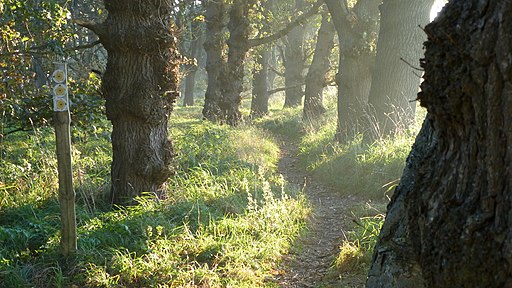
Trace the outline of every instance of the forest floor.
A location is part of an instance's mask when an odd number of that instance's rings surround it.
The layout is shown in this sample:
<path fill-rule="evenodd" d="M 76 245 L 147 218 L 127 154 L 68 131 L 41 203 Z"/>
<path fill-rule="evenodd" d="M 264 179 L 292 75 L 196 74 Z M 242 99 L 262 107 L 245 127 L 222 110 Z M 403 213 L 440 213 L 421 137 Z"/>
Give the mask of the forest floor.
<path fill-rule="evenodd" d="M 278 165 L 278 170 L 290 185 L 295 185 L 302 189 L 311 205 L 312 212 L 307 224 L 307 231 L 294 243 L 290 253 L 284 257 L 282 265 L 282 273 L 276 278 L 280 287 L 293 288 L 326 287 L 364 287 L 365 275 L 354 275 L 354 273 L 347 273 L 340 275 L 332 271 L 333 264 L 339 252 L 339 247 L 346 239 L 346 232 L 355 225 L 351 222 L 354 218 L 351 212 L 354 207 L 364 204 L 364 200 L 352 195 L 343 195 L 339 192 L 318 182 L 301 167 L 298 156 L 298 148 L 294 145 L 282 145 L 282 155 Z"/>

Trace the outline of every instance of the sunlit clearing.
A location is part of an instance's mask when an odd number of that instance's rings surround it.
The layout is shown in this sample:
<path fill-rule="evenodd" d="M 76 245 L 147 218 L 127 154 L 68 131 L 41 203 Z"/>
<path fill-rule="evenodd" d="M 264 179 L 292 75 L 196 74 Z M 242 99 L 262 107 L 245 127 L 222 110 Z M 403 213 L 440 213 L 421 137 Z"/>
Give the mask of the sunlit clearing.
<path fill-rule="evenodd" d="M 430 21 L 432 21 L 436 18 L 438 14 L 442 9 L 444 6 L 448 1 L 446 0 L 436 0 L 431 9 L 430 16 Z"/>

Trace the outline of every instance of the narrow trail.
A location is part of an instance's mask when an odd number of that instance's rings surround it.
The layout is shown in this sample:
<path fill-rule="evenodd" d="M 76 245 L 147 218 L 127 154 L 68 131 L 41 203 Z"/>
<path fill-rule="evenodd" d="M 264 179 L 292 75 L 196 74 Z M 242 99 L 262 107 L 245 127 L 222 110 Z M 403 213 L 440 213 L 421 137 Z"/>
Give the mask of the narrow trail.
<path fill-rule="evenodd" d="M 312 214 L 307 224 L 307 231 L 294 243 L 290 253 L 284 257 L 283 266 L 284 273 L 278 277 L 277 281 L 282 288 L 352 287 L 362 287 L 364 279 L 353 279 L 347 282 L 335 276 L 329 275 L 329 269 L 339 253 L 339 246 L 345 239 L 345 233 L 351 226 L 350 208 L 362 202 L 354 196 L 344 196 L 315 181 L 300 167 L 296 145 L 284 145 L 278 167 L 279 171 L 291 185 L 297 185 L 300 189 L 304 189 L 306 195 L 312 206 Z"/>

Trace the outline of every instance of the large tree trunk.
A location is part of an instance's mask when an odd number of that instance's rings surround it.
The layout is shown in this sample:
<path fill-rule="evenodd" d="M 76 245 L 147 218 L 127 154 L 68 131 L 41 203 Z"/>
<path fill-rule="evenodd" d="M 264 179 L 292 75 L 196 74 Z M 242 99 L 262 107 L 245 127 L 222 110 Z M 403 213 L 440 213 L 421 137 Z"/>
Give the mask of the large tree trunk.
<path fill-rule="evenodd" d="M 202 113 L 204 118 L 216 123 L 222 116 L 221 110 L 219 106 L 219 102 L 222 96 L 221 93 L 221 78 L 224 73 L 225 67 L 225 62 L 223 58 L 223 36 L 225 25 L 226 4 L 222 1 L 203 0 L 206 11 L 205 15 L 206 27 L 206 37 L 204 47 L 207 56 L 205 70 L 206 68 L 208 79 L 208 84 L 205 96 L 205 101 Z"/>
<path fill-rule="evenodd" d="M 269 65 L 269 61 L 271 52 L 267 49 L 263 49 L 260 53 L 257 63 L 258 68 L 255 70 L 253 78 L 253 86 L 251 108 L 251 118 L 257 118 L 262 116 L 268 114 L 268 107 L 269 95 L 268 91 Z"/>
<path fill-rule="evenodd" d="M 173 171 L 171 164 L 174 156 L 172 144 L 168 137 L 168 120 L 178 94 L 177 90 L 179 59 L 174 33 L 171 29 L 173 1 L 151 0 L 120 0 L 118 1 L 105 1 L 105 7 L 108 11 L 108 18 L 102 24 L 88 23 L 80 23 L 96 32 L 108 53 L 108 61 L 102 84 L 103 95 L 106 99 L 106 115 L 113 125 L 112 137 L 113 157 L 111 174 L 112 182 L 111 191 L 113 203 L 122 205 L 133 204 L 133 198 L 143 192 L 153 192 L 159 194 L 165 192 L 165 182 Z"/>
<path fill-rule="evenodd" d="M 302 88 L 302 84 L 304 81 L 303 72 L 305 67 L 303 46 L 305 30 L 305 25 L 300 25 L 291 30 L 284 40 L 285 46 L 284 68 L 285 66 L 285 87 L 288 87 L 285 91 L 285 100 L 284 107 L 294 107 L 302 105 L 302 100 L 304 93 Z M 301 11 L 305 6 L 304 0 L 295 0 L 295 7 L 296 11 Z"/>
<path fill-rule="evenodd" d="M 334 46 L 334 41 L 335 29 L 328 13 L 324 13 L 322 16 L 322 22 L 318 32 L 317 42 L 312 62 L 307 74 L 305 84 L 305 96 L 303 114 L 305 119 L 313 119 L 326 111 L 323 104 L 323 90 L 325 86 L 327 73 L 330 68 L 330 64 L 329 57 Z"/>
<path fill-rule="evenodd" d="M 338 118 L 336 138 L 340 143 L 350 138 L 358 133 L 363 132 L 366 115 L 364 111 L 371 85 L 373 62 L 375 56 L 372 52 L 354 53 L 348 52 L 340 55 L 340 65 L 336 79 L 338 87 L 338 99 L 337 104 Z"/>
<path fill-rule="evenodd" d="M 421 163 L 425 155 L 431 153 L 437 144 L 437 136 L 432 129 L 431 124 L 431 118 L 427 116 L 413 146 L 411 151 L 407 159 L 405 168 L 398 187 L 395 190 L 390 203 L 387 208 L 387 215 L 379 236 L 374 252 L 372 265 L 369 271 L 367 280 L 366 287 L 370 288 L 420 288 L 424 287 L 423 277 L 420 266 L 416 259 L 412 244 L 410 230 L 407 224 L 411 211 L 407 209 L 410 205 L 406 201 L 406 197 L 414 189 L 417 176 L 421 167 Z"/>
<path fill-rule="evenodd" d="M 372 118 L 370 127 L 374 138 L 388 135 L 394 131 L 406 128 L 414 121 L 416 102 L 416 96 L 420 82 L 420 72 L 414 67 L 419 67 L 419 60 L 423 54 L 423 43 L 427 38 L 421 27 L 425 27 L 429 21 L 430 11 L 435 0 L 385 0 L 380 7 L 381 14 L 380 29 L 377 46 L 377 54 L 368 103 L 368 111 Z"/>
<path fill-rule="evenodd" d="M 230 36 L 227 42 L 229 48 L 228 55 L 227 64 L 224 77 L 220 79 L 222 84 L 222 96 L 219 105 L 223 116 L 223 120 L 230 125 L 237 125 L 240 121 L 242 117 L 241 113 L 239 109 L 241 104 L 241 94 L 243 90 L 244 64 L 246 54 L 250 47 L 248 42 L 250 29 L 249 14 L 249 10 L 253 4 L 253 0 L 234 0 L 229 15 L 230 17 L 228 25 Z"/>
<path fill-rule="evenodd" d="M 379 12 L 378 7 L 382 0 L 359 0 L 355 6 L 351 9 L 342 4 L 342 1 L 334 0 L 325 0 L 333 19 L 340 43 L 340 58 L 338 72 L 336 79 L 338 86 L 338 121 L 336 139 L 341 142 L 349 138 L 356 133 L 362 132 L 365 115 L 364 109 L 367 101 L 371 85 L 373 66 L 375 58 L 374 43 L 377 38 L 377 34 L 379 27 Z"/>
<path fill-rule="evenodd" d="M 390 215 L 386 220 L 387 232 L 383 229 L 375 250 L 374 261 L 367 287 L 423 287 L 416 285 L 392 285 L 404 271 L 397 270 L 395 274 L 390 273 L 390 267 L 406 267 L 410 265 L 419 267 L 423 275 L 425 287 L 512 287 L 512 213 L 512 197 L 510 192 L 512 188 L 512 122 L 508 121 L 512 112 L 512 17 L 512 2 L 496 0 L 452 0 L 434 23 L 426 27 L 428 38 L 426 45 L 425 59 L 422 64 L 425 71 L 422 92 L 417 96 L 429 112 L 430 131 L 421 133 L 415 145 L 428 148 L 420 151 L 413 149 L 409 158 L 415 167 L 412 174 L 406 169 L 403 178 L 412 177 L 412 183 L 404 190 L 402 203 L 395 200 L 390 203 L 389 209 L 402 205 L 403 217 L 392 226 Z M 402 258 L 401 246 L 392 242 L 401 231 L 407 230 L 406 246 L 412 248 L 412 253 L 408 253 Z"/>

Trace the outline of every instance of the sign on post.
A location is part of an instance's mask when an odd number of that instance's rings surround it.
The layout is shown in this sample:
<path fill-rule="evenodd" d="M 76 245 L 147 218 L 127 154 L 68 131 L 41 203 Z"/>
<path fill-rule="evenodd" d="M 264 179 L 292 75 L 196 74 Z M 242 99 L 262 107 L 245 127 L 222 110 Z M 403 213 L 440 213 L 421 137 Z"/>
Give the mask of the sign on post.
<path fill-rule="evenodd" d="M 65 63 L 55 63 L 55 70 L 52 75 L 54 119 L 59 180 L 59 200 L 61 212 L 61 251 L 64 256 L 76 252 L 77 248 L 76 217 L 75 208 L 75 193 L 73 188 L 71 154 L 70 120 L 69 103 L 67 81 L 67 68 Z"/>

